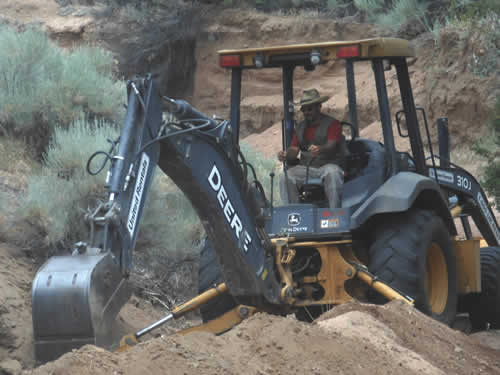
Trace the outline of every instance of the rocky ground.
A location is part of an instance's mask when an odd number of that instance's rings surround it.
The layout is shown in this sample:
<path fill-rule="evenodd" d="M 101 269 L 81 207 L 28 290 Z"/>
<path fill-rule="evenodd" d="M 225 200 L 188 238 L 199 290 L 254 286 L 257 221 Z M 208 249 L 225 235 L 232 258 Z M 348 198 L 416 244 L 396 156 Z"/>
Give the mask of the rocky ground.
<path fill-rule="evenodd" d="M 115 353 L 89 346 L 65 355 L 57 361 L 36 368 L 33 354 L 30 292 L 32 279 L 41 260 L 33 256 L 37 244 L 29 241 L 29 228 L 12 225 L 12 212 L 22 199 L 27 175 L 32 167 L 23 162 L 23 154 L 7 166 L 0 166 L 0 189 L 10 197 L 8 207 L 2 207 L 0 246 L 0 374 L 18 374 L 23 370 L 31 374 L 135 374 L 139 373 L 210 374 L 248 373 L 253 374 L 404 374 L 500 374 L 500 334 L 494 330 L 468 336 L 438 323 L 401 303 L 394 302 L 382 307 L 352 303 L 335 308 L 312 325 L 299 322 L 294 318 L 257 314 L 221 337 L 208 334 L 168 335 L 179 329 L 199 323 L 197 316 L 184 319 L 148 337 L 139 345 L 124 353 Z M 236 12 L 227 10 L 221 12 L 200 30 L 195 52 L 197 63 L 189 99 L 207 113 L 228 116 L 229 74 L 218 67 L 216 53 L 218 49 L 359 38 L 384 34 L 366 25 L 305 17 L 272 16 L 251 11 Z M 481 162 L 469 150 L 472 139 L 480 134 L 494 98 L 496 80 L 478 77 L 466 72 L 470 47 L 460 42 L 458 34 L 450 30 L 445 33 L 440 50 L 436 50 L 432 38 L 424 36 L 415 41 L 419 57 L 410 67 L 417 103 L 427 108 L 433 134 L 435 120 L 441 116 L 449 116 L 454 160 L 476 174 L 480 173 Z M 40 24 L 63 46 L 96 40 L 104 21 L 94 18 L 105 11 L 82 6 L 61 8 L 54 0 L 20 0 L 15 2 L 0 2 L 0 15 L 5 22 L 20 27 L 30 24 Z M 246 141 L 271 158 L 282 144 L 279 123 L 282 115 L 281 82 L 278 71 L 245 72 L 242 99 L 242 132 Z M 335 63 L 308 74 L 296 71 L 295 97 L 305 88 L 315 87 L 332 98 L 325 104 L 325 110 L 341 119 L 347 119 L 347 105 L 342 63 Z M 361 135 L 379 140 L 381 135 L 376 122 L 378 107 L 375 98 L 370 65 L 356 67 Z M 119 315 L 116 328 L 117 336 L 140 329 L 162 317 L 166 309 L 134 296 Z M 398 108 L 396 84 L 389 83 L 391 106 Z M 396 144 L 401 151 L 409 146 L 400 138 Z M 436 67 L 438 61 L 446 65 L 446 69 Z M 105 44 L 113 44 L 113 38 L 108 38 Z"/>

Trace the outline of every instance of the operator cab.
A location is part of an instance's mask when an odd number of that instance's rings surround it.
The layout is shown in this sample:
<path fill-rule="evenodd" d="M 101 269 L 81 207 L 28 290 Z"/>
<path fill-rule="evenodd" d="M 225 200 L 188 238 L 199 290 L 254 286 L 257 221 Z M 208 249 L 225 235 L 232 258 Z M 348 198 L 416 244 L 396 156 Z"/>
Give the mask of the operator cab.
<path fill-rule="evenodd" d="M 219 51 L 220 66 L 232 69 L 231 98 L 231 121 L 238 143 L 242 71 L 248 69 L 280 68 L 282 72 L 284 117 L 282 121 L 282 145 L 285 150 L 291 143 L 295 121 L 293 90 L 293 79 L 295 68 L 302 67 L 306 73 L 312 71 L 318 66 L 336 60 L 345 61 L 346 82 L 348 97 L 349 121 L 342 123 L 346 153 L 343 161 L 344 181 L 341 205 L 338 209 L 330 209 L 326 200 L 323 185 L 320 179 L 309 179 L 299 188 L 301 204 L 277 206 L 271 201 L 272 214 L 266 228 L 270 236 L 280 236 L 293 233 L 294 236 L 312 238 L 331 238 L 332 234 L 347 235 L 359 224 L 350 219 L 360 207 L 366 204 L 375 191 L 379 189 L 387 179 L 401 171 L 411 170 L 422 174 L 426 173 L 425 162 L 408 72 L 406 58 L 415 56 L 412 45 L 406 40 L 394 38 L 376 38 L 342 42 L 328 42 L 271 47 Z M 372 65 L 376 87 L 375 93 L 378 101 L 380 118 L 383 134 L 383 143 L 359 137 L 354 70 L 355 63 L 368 60 Z M 412 154 L 396 152 L 384 72 L 395 66 L 401 96 L 403 109 L 397 112 L 396 122 L 401 135 L 400 119 L 403 118 L 410 135 Z M 291 167 L 290 163 L 283 168 Z"/>

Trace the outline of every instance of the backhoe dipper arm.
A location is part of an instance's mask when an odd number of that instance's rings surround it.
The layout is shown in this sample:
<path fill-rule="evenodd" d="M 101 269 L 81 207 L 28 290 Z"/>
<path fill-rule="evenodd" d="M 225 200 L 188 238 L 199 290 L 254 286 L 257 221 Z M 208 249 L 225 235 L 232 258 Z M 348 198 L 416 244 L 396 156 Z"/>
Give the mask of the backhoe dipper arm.
<path fill-rule="evenodd" d="M 260 305 L 279 302 L 279 285 L 274 275 L 274 259 L 264 248 L 270 242 L 263 227 L 259 227 L 255 217 L 258 210 L 253 206 L 252 193 L 247 180 L 245 160 L 234 141 L 231 126 L 227 121 L 217 121 L 208 117 L 184 101 L 164 98 L 166 105 L 177 118 L 176 122 L 165 123 L 160 127 L 161 111 L 160 97 L 151 79 L 129 83 L 129 100 L 127 116 L 120 138 L 120 148 L 113 165 L 110 192 L 110 203 L 114 197 L 119 203 L 121 224 L 117 232 L 117 241 L 112 242 L 111 249 L 121 249 L 122 264 L 127 270 L 131 262 L 131 250 L 135 245 L 138 227 L 152 175 L 152 171 L 157 161 L 160 167 L 186 195 L 197 212 L 214 247 L 227 285 L 232 295 L 248 304 Z M 127 171 L 133 171 L 128 180 Z"/>
<path fill-rule="evenodd" d="M 197 212 L 203 224 L 209 239 L 213 245 L 226 283 L 231 294 L 243 303 L 255 305 L 280 303 L 280 288 L 274 273 L 273 258 L 266 248 L 270 243 L 264 228 L 259 226 L 256 219 L 256 210 L 252 202 L 251 192 L 246 177 L 246 167 L 244 159 L 238 162 L 239 148 L 234 142 L 230 124 L 224 120 L 214 127 L 215 121 L 204 116 L 190 124 L 193 113 L 201 114 L 186 102 L 180 101 L 178 106 L 184 110 L 175 112 L 180 121 L 187 117 L 186 124 L 179 128 L 174 123 L 167 127 L 161 143 L 159 166 L 176 184 L 188 198 Z M 187 126 L 186 130 L 195 125 L 200 128 L 177 135 L 173 135 Z"/>

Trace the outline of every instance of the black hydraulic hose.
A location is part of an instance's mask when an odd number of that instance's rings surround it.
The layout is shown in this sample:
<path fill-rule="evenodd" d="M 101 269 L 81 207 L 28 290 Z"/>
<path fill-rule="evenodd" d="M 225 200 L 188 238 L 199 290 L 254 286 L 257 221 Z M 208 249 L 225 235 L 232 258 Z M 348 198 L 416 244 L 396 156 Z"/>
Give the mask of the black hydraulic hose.
<path fill-rule="evenodd" d="M 198 121 L 204 121 L 201 125 L 191 127 L 181 130 L 167 134 L 166 135 L 157 137 L 148 142 L 139 149 L 132 161 L 134 163 L 137 159 L 141 153 L 142 153 L 149 147 L 155 143 L 168 138 L 174 136 L 202 129 L 207 128 L 210 124 L 203 119 L 193 119 L 189 120 L 181 120 L 181 123 L 186 122 L 190 123 Z M 172 124 L 179 124 L 175 123 L 169 123 Z"/>
<path fill-rule="evenodd" d="M 254 179 L 255 180 L 257 180 L 257 176 L 255 170 L 255 169 L 252 164 L 247 162 L 248 167 L 250 167 L 250 169 L 252 172 Z"/>
<path fill-rule="evenodd" d="M 114 149 L 119 142 L 120 138 L 119 136 L 116 141 L 110 140 L 112 139 L 107 139 L 108 142 L 112 144 L 111 148 L 108 152 L 102 151 L 98 151 L 93 153 L 89 158 L 87 162 L 86 169 L 87 173 L 93 176 L 94 176 L 100 173 L 105 167 L 108 161 L 112 159 L 112 154 L 113 156 Z M 98 171 L 93 172 L 90 167 L 92 160 L 97 156 L 103 154 L 105 157 L 101 165 L 97 170 Z"/>
<path fill-rule="evenodd" d="M 237 155 L 241 158 L 241 163 L 243 166 L 243 185 L 244 183 L 243 190 L 247 193 L 249 188 L 248 183 L 248 166 L 243 154 L 238 146 L 236 146 Z"/>
<path fill-rule="evenodd" d="M 312 256 L 308 256 L 310 257 L 305 258 L 304 265 L 303 265 L 299 267 L 301 268 L 297 269 L 292 268 L 292 274 L 296 275 L 297 274 L 303 271 L 310 265 L 312 258 Z"/>
<path fill-rule="evenodd" d="M 163 98 L 167 103 L 168 108 L 171 113 L 175 115 L 178 119 L 184 120 L 189 118 L 203 120 L 208 122 L 207 128 L 212 129 L 218 127 L 218 122 L 199 111 L 186 101 L 182 100 L 176 100 L 163 96 Z"/>

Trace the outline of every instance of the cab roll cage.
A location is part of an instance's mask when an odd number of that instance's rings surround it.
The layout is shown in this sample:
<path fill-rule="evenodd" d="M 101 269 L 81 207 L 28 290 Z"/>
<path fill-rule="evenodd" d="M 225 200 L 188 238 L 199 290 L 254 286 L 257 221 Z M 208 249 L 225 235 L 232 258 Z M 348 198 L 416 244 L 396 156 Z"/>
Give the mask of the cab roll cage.
<path fill-rule="evenodd" d="M 398 172 L 397 153 L 395 148 L 393 131 L 384 71 L 384 66 L 388 62 L 396 68 L 401 99 L 405 116 L 413 159 L 417 173 L 426 175 L 425 157 L 421 137 L 406 59 L 405 57 L 392 57 L 388 58 L 373 58 L 369 59 L 355 58 L 345 59 L 347 91 L 350 122 L 354 128 L 354 137 L 359 136 L 359 127 L 357 114 L 356 91 L 354 73 L 354 62 L 370 60 L 373 68 L 376 87 L 385 148 L 388 153 L 389 168 L 387 176 L 392 176 Z M 302 60 L 301 63 L 285 62 L 281 64 L 283 88 L 283 104 L 284 116 L 282 130 L 283 149 L 287 148 L 291 142 L 294 122 L 293 87 L 293 76 L 296 66 L 303 66 L 309 71 L 310 65 L 306 66 Z M 240 120 L 240 109 L 242 74 L 243 67 L 232 67 L 230 107 L 230 119 L 236 144 L 239 142 Z"/>

